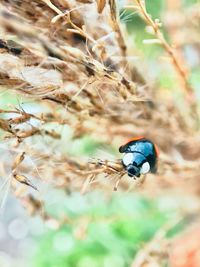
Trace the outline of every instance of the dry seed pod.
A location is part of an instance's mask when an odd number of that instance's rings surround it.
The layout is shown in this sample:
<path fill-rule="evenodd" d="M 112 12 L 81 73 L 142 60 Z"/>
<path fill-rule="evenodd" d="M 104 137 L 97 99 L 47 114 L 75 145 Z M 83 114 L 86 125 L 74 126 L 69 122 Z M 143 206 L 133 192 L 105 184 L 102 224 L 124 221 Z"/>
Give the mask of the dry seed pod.
<path fill-rule="evenodd" d="M 23 123 L 27 121 L 31 118 L 31 115 L 26 113 L 24 113 L 24 114 L 20 116 L 9 120 L 10 123 L 17 124 Z"/>
<path fill-rule="evenodd" d="M 21 152 L 23 153 L 18 154 L 15 159 L 12 166 L 12 170 L 15 170 L 22 161 L 24 160 L 25 156 L 25 152 Z"/>
<path fill-rule="evenodd" d="M 34 215 L 40 213 L 42 215 L 41 213 L 43 209 L 43 204 L 45 204 L 41 201 L 37 199 L 32 195 L 28 195 L 27 197 L 23 199 L 23 203 L 25 207 L 30 215 Z"/>
<path fill-rule="evenodd" d="M 41 131 L 37 128 L 33 127 L 31 130 L 22 132 L 18 134 L 19 139 L 20 138 L 24 138 L 32 136 L 36 134 L 39 134 L 40 132 Z"/>
<path fill-rule="evenodd" d="M 13 177 L 19 182 L 28 186 L 29 186 L 38 191 L 37 187 L 33 185 L 27 177 L 23 175 L 15 173 L 14 171 L 13 173 Z"/>
<path fill-rule="evenodd" d="M 49 136 L 55 139 L 60 139 L 61 137 L 61 135 L 55 131 L 53 130 L 51 131 L 45 130 L 44 133 Z"/>
<path fill-rule="evenodd" d="M 5 131 L 12 133 L 13 133 L 10 123 L 6 120 L 2 119 L 0 119 L 0 128 L 4 130 Z"/>

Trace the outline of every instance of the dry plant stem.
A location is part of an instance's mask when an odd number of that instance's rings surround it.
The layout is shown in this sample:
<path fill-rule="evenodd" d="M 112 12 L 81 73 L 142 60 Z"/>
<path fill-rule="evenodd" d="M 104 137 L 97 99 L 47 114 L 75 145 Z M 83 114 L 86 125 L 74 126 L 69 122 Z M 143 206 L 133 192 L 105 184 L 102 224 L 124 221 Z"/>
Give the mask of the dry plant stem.
<path fill-rule="evenodd" d="M 149 14 L 148 14 L 145 6 L 145 2 L 141 0 L 135 0 L 139 7 L 141 13 L 144 19 L 148 25 L 152 27 L 154 33 L 160 42 L 160 43 L 166 51 L 170 57 L 177 72 L 182 81 L 184 91 L 185 91 L 186 98 L 194 113 L 195 117 L 196 117 L 198 113 L 197 110 L 197 106 L 195 97 L 194 92 L 188 81 L 188 72 L 182 67 L 178 58 L 177 59 L 177 55 L 174 50 L 168 43 L 165 38 L 162 32 L 160 31 L 159 26 L 159 22 L 153 20 Z"/>
<path fill-rule="evenodd" d="M 59 15 L 62 15 L 62 13 L 56 6 L 52 4 L 50 0 L 43 0 L 41 1 L 47 4 L 47 5 Z"/>
<path fill-rule="evenodd" d="M 118 190 L 119 184 L 122 178 L 126 173 L 125 171 L 120 174 L 119 175 L 114 187 L 113 190 L 116 191 Z"/>
<path fill-rule="evenodd" d="M 65 61 L 70 61 L 74 63 L 79 64 L 86 68 L 86 69 L 91 71 L 95 76 L 96 80 L 100 80 L 104 78 L 108 79 L 117 84 L 117 88 L 124 99 L 127 99 L 128 95 L 126 94 L 130 92 L 131 96 L 135 95 L 136 88 L 136 84 L 132 81 L 128 80 L 121 74 L 116 71 L 109 72 L 111 71 L 106 68 L 103 64 L 98 61 L 93 59 L 94 58 L 89 57 L 83 53 L 79 49 L 68 46 L 61 47 L 61 49 L 57 47 L 51 43 L 49 43 L 45 36 L 38 35 L 37 31 L 32 30 L 31 34 L 27 25 L 23 25 L 23 29 L 18 21 L 11 22 L 13 21 L 3 20 L 2 21 L 3 25 L 5 23 L 6 27 L 11 27 L 15 31 L 20 34 L 21 37 L 24 38 L 24 36 L 34 38 L 32 39 L 37 39 L 46 50 L 52 52 L 60 58 Z M 75 26 L 77 30 L 81 35 L 83 34 L 88 40 L 89 36 L 84 34 L 85 32 L 74 24 L 71 26 Z M 68 13 L 68 17 L 67 21 L 70 22 L 70 17 Z M 26 93 L 31 91 L 24 90 Z M 91 41 L 94 41 L 90 37 Z"/>
<path fill-rule="evenodd" d="M 55 16 L 52 20 L 52 23 L 54 23 L 60 18 L 64 18 L 66 22 L 66 23 L 70 23 L 70 25 L 74 28 L 72 29 L 67 29 L 68 32 L 72 32 L 78 34 L 83 37 L 90 41 L 90 42 L 94 44 L 94 46 L 93 48 L 98 45 L 97 41 L 88 34 L 84 28 L 81 28 L 77 26 L 77 25 L 73 23 L 70 17 L 70 11 L 65 13 L 61 13 L 63 12 L 60 10 L 48 0 L 41 0 L 44 2 L 54 11 L 59 15 Z M 99 46 L 101 47 L 100 44 Z"/>
<path fill-rule="evenodd" d="M 124 67 L 128 73 L 128 75 L 134 74 L 134 78 L 133 81 L 136 82 L 140 83 L 143 85 L 147 86 L 145 79 L 135 66 L 131 66 L 131 70 L 129 67 L 129 64 L 127 60 L 127 48 L 120 26 L 119 22 L 117 18 L 117 9 L 115 0 L 109 0 L 110 13 L 111 17 L 111 25 L 113 29 L 114 32 L 116 33 L 117 37 L 118 44 L 121 50 L 122 56 L 122 63 Z"/>
<path fill-rule="evenodd" d="M 62 17 L 65 18 L 67 23 L 69 22 L 72 26 L 74 29 L 75 30 L 69 29 L 67 30 L 73 32 L 77 33 L 91 41 L 91 42 L 96 43 L 96 41 L 90 36 L 86 33 L 87 32 L 77 26 L 71 21 L 70 16 L 70 12 L 64 13 L 62 13 L 62 11 L 58 9 L 55 5 L 50 2 L 52 1 L 46 0 L 41 0 L 45 3 L 56 13 L 57 13 L 57 15 L 55 18 L 57 18 L 57 16 Z M 56 20 L 54 19 L 52 21 L 54 24 Z"/>
<path fill-rule="evenodd" d="M 125 59 L 126 57 L 126 45 L 124 41 L 120 27 L 117 21 L 117 13 L 116 4 L 115 0 L 109 0 L 110 11 L 112 23 L 112 27 L 113 29 L 117 34 L 117 38 L 120 49 L 121 47 L 122 55 Z"/>
<path fill-rule="evenodd" d="M 0 84 L 9 91 L 15 90 L 16 95 L 25 96 L 42 108 L 40 112 L 30 110 L 27 114 L 21 107 L 17 108 L 10 106 L 6 110 L 0 109 L 0 128 L 6 132 L 7 138 L 2 146 L 8 150 L 5 156 L 1 152 L 2 162 L 6 171 L 12 169 L 14 176 L 12 182 L 19 189 L 18 182 L 32 186 L 32 179 L 36 178 L 38 190 L 41 183 L 47 183 L 55 187 L 69 192 L 80 191 L 84 194 L 90 190 L 94 190 L 98 186 L 103 190 L 111 192 L 115 184 L 115 191 L 118 186 L 123 190 L 128 190 L 132 184 L 132 189 L 146 190 L 151 193 L 151 187 L 161 188 L 169 180 L 169 176 L 173 178 L 173 183 L 180 189 L 180 182 L 184 186 L 183 178 L 188 179 L 190 184 L 195 178 L 195 188 L 198 182 L 199 150 L 196 144 L 200 142 L 197 134 L 193 138 L 187 133 L 193 131 L 182 118 L 177 107 L 166 103 L 159 105 L 153 102 L 154 98 L 146 85 L 143 89 L 137 77 L 127 78 L 127 71 L 121 63 L 116 67 L 109 68 L 119 63 L 113 60 L 104 65 L 104 59 L 111 59 L 106 55 L 101 57 L 101 49 L 113 49 L 117 56 L 122 57 L 123 39 L 120 46 L 118 39 L 120 27 L 116 11 L 115 2 L 111 1 L 106 5 L 102 4 L 101 8 L 105 8 L 109 17 L 97 15 L 93 26 L 86 29 L 84 25 L 89 25 L 85 15 L 87 10 L 79 10 L 78 16 L 74 16 L 73 8 L 79 8 L 79 4 L 71 7 L 61 6 L 66 1 L 42 1 L 47 4 L 41 4 L 42 0 L 20 1 L 20 8 L 8 1 L 2 0 L 0 6 L 0 31 L 5 32 L 0 39 L 0 58 L 1 62 L 0 73 Z M 88 163 L 88 159 L 81 157 L 77 159 L 65 154 L 63 147 L 67 152 L 65 128 L 69 126 L 73 131 L 73 135 L 68 144 L 86 135 L 106 146 L 112 145 L 116 147 L 134 135 L 144 135 L 150 138 L 158 144 L 162 151 L 161 164 L 158 175 L 161 179 L 149 179 L 149 174 L 142 185 L 142 177 L 136 181 L 122 176 L 126 174 L 120 160 L 108 160 L 96 159 Z M 25 197 L 28 205 L 32 203 L 33 211 L 38 208 L 37 201 Z M 52 76 L 52 70 L 58 82 L 47 85 Z M 10 35 L 14 37 L 17 41 L 14 46 L 10 44 Z M 152 102 L 143 103 L 144 111 L 139 102 L 150 98 Z M 144 89 L 147 94 L 136 96 L 135 91 L 139 92 Z M 13 151 L 16 156 L 12 161 L 9 149 Z M 101 41 L 103 36 L 110 36 L 109 41 Z M 194 162 L 189 162 L 190 155 L 193 155 Z M 18 192 L 18 197 L 23 197 L 23 193 Z M 108 23 L 108 19 L 113 25 L 113 29 Z M 180 163 L 176 157 L 176 153 L 180 158 Z M 186 156 L 188 161 L 181 159 Z M 109 35 L 114 30 L 116 34 Z M 34 81 L 40 81 L 38 86 Z M 94 10 L 96 6 L 92 3 Z M 50 138 L 59 139 L 59 141 Z"/>
<path fill-rule="evenodd" d="M 106 4 L 106 0 L 96 0 L 97 4 L 97 7 L 98 13 L 102 13 L 103 9 L 104 9 Z"/>
<path fill-rule="evenodd" d="M 123 171 L 123 167 L 121 161 L 121 160 L 112 161 L 99 159 L 90 159 L 89 163 L 91 164 L 95 164 L 96 166 L 100 166 L 105 167 L 111 170 L 112 170 L 112 172 L 116 173 L 120 172 L 119 173 Z"/>
<path fill-rule="evenodd" d="M 181 221 L 180 218 L 178 218 L 170 222 L 165 225 L 160 229 L 158 231 L 150 242 L 146 244 L 144 248 L 140 250 L 139 250 L 138 254 L 136 254 L 135 258 L 131 265 L 131 267 L 155 266 L 163 266 L 162 261 L 166 258 L 168 258 L 168 247 L 170 243 L 170 240 L 166 238 L 167 232 L 177 225 Z"/>

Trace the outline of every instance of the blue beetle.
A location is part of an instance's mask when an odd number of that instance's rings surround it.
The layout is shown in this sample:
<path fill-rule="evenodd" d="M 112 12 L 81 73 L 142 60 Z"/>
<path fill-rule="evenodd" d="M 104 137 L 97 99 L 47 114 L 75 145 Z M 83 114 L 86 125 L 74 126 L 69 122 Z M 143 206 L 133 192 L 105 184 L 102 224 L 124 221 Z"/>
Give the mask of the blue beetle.
<path fill-rule="evenodd" d="M 130 177 L 140 177 L 141 174 L 145 174 L 149 172 L 154 173 L 156 173 L 157 168 L 158 150 L 157 146 L 154 144 L 149 140 L 144 137 L 137 137 L 130 140 L 124 145 L 123 145 L 119 148 L 119 152 L 124 154 L 124 156 L 122 160 L 122 163 L 127 172 Z"/>

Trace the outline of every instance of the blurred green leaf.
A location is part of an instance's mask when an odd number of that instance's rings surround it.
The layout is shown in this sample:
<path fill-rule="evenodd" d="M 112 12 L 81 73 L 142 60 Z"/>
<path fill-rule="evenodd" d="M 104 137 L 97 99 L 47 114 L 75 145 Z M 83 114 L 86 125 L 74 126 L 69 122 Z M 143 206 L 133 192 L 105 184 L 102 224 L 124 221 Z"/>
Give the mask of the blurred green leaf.
<path fill-rule="evenodd" d="M 72 195 L 72 200 L 69 195 L 65 200 L 60 198 L 60 208 L 65 207 L 66 215 L 72 217 L 72 224 L 64 226 L 58 231 L 47 230 L 46 234 L 38 241 L 38 248 L 34 258 L 32 259 L 33 267 L 52 267 L 56 266 L 63 267 L 69 266 L 78 267 L 83 267 L 88 265 L 100 267 L 104 266 L 115 267 L 118 260 L 120 266 L 125 267 L 129 265 L 137 251 L 142 247 L 144 243 L 148 242 L 161 227 L 173 219 L 177 211 L 179 203 L 175 207 L 174 202 L 170 202 L 166 205 L 168 199 L 163 198 L 155 200 L 146 198 L 135 194 L 117 194 L 112 196 L 108 202 L 104 202 L 100 193 L 93 193 L 83 196 L 76 194 Z M 82 238 L 77 238 L 75 232 L 82 226 L 83 220 L 88 219 L 88 224 Z M 176 233 L 182 228 L 177 225 Z"/>

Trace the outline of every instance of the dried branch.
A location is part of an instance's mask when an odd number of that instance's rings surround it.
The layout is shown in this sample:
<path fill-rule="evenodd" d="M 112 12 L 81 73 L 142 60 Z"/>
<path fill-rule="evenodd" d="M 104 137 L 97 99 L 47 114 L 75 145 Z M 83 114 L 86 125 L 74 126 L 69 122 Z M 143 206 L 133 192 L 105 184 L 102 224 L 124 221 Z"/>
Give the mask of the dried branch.
<path fill-rule="evenodd" d="M 198 113 L 196 99 L 193 88 L 191 86 L 188 80 L 188 75 L 189 77 L 188 69 L 186 72 L 186 69 L 182 64 L 178 57 L 178 56 L 173 47 L 169 45 L 160 29 L 161 24 L 159 20 L 157 19 L 153 20 L 149 14 L 148 13 L 146 9 L 145 1 L 141 0 L 135 0 L 137 4 L 137 6 L 127 6 L 126 8 L 132 9 L 132 8 L 137 10 L 141 15 L 147 24 L 148 25 L 152 28 L 155 35 L 158 41 L 163 47 L 170 57 L 177 72 L 181 80 L 183 85 L 181 88 L 183 88 L 186 98 L 192 110 L 192 114 L 194 118 L 198 118 Z"/>
<path fill-rule="evenodd" d="M 0 109 L 0 126 L 4 143 L 0 147 L 6 153 L 0 153 L 3 170 L 2 178 L 14 174 L 12 181 L 12 190 L 35 215 L 37 208 L 40 215 L 43 204 L 39 205 L 37 197 L 27 196 L 28 187 L 20 191 L 18 182 L 32 186 L 32 179 L 37 179 L 37 187 L 39 191 L 42 183 L 70 192 L 77 191 L 84 193 L 99 187 L 110 192 L 117 189 L 124 190 L 142 190 L 149 194 L 166 188 L 175 187 L 180 190 L 187 186 L 187 194 L 198 194 L 199 188 L 198 180 L 200 163 L 199 158 L 199 133 L 192 128 L 185 117 L 172 101 L 161 103 L 159 96 L 159 88 L 153 93 L 143 78 L 138 75 L 134 79 L 131 75 L 136 70 L 130 68 L 130 75 L 127 70 L 113 55 L 127 60 L 126 49 L 118 18 L 115 1 L 111 1 L 106 4 L 101 2 L 101 14 L 98 14 L 96 3 L 90 1 L 74 2 L 74 4 L 59 1 L 59 7 L 56 1 L 21 1 L 20 9 L 16 2 L 11 4 L 4 0 L 0 3 L 0 29 L 2 33 L 0 43 L 0 90 L 4 93 L 9 93 L 19 101 L 28 104 L 10 105 Z M 117 152 L 118 147 L 132 137 L 138 135 L 145 136 L 153 141 L 159 146 L 161 153 L 157 177 L 149 175 L 135 181 L 127 176 Z M 158 21 L 153 21 L 146 11 L 145 6 L 138 1 L 137 9 L 142 14 L 149 25 L 153 28 L 157 38 L 176 61 L 177 70 L 184 81 L 189 77 L 180 64 L 172 47 L 167 44 L 160 30 Z M 72 156 L 74 142 L 81 142 L 87 136 L 94 144 L 96 153 L 94 157 L 99 159 L 89 161 L 87 156 Z M 107 148 L 115 150 L 110 156 L 98 154 L 99 146 L 104 152 Z M 93 22 L 86 16 L 88 12 L 93 12 Z M 183 89 L 187 95 L 194 94 L 190 89 Z M 53 219 L 44 214 L 45 220 Z M 114 31 L 117 35 L 110 35 Z M 88 3 L 86 8 L 84 2 Z"/>

